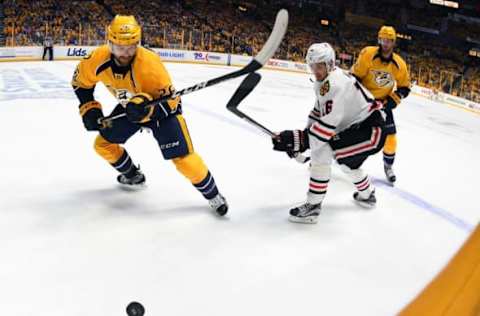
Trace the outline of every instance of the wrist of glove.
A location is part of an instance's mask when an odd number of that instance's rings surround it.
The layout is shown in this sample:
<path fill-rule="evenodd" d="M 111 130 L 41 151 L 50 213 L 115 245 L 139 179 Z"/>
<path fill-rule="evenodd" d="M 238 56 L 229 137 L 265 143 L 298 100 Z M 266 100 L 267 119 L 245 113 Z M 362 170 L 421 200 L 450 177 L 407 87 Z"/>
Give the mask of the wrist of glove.
<path fill-rule="evenodd" d="M 82 118 L 83 123 L 87 131 L 98 131 L 104 126 L 98 121 L 104 118 L 101 104 L 96 101 L 90 101 L 80 106 L 79 111 Z"/>
<path fill-rule="evenodd" d="M 389 95 L 388 95 L 384 103 L 384 108 L 390 110 L 395 109 L 397 106 L 401 101 L 402 97 L 395 92 L 393 92 Z"/>
<path fill-rule="evenodd" d="M 309 147 L 308 130 L 307 129 L 303 130 L 289 130 L 283 131 L 278 135 L 272 138 L 273 150 L 286 152 L 291 158 L 296 156 L 299 153 L 306 151 Z"/>
<path fill-rule="evenodd" d="M 166 100 L 154 105 L 149 104 L 154 98 L 148 94 L 144 93 L 139 93 L 130 99 L 126 106 L 126 113 L 127 117 L 131 122 L 138 123 L 144 123 L 148 122 L 152 120 L 160 120 L 164 119 L 169 116 L 181 113 L 179 101 L 175 100 Z M 172 112 L 169 102 L 175 102 L 176 109 Z"/>

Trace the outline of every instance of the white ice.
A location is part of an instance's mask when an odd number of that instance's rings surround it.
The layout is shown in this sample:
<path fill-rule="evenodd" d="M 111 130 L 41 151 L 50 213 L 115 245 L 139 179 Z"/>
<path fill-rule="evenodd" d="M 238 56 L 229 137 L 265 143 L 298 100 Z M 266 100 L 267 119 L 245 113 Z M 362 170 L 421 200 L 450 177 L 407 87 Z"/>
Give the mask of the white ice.
<path fill-rule="evenodd" d="M 0 310 L 3 315 L 30 316 L 125 315 L 125 306 L 134 299 L 143 303 L 149 315 L 393 315 L 412 299 L 440 270 L 461 245 L 480 218 L 476 199 L 479 192 L 480 116 L 411 95 L 396 112 L 399 144 L 396 165 L 398 183 L 392 190 L 383 184 L 382 154 L 369 158 L 364 167 L 377 181 L 378 208 L 367 212 L 352 203 L 353 187 L 338 167 L 334 168 L 332 181 L 317 225 L 294 224 L 287 221 L 288 209 L 304 200 L 308 184 L 308 168 L 272 151 L 269 138 L 226 111 L 225 104 L 241 80 L 227 82 L 184 97 L 184 112 L 197 152 L 202 155 L 231 206 L 227 219 L 214 216 L 201 196 L 175 169 L 172 162 L 164 161 L 151 133 L 138 133 L 126 145 L 135 162 L 140 164 L 147 177 L 148 187 L 141 192 L 124 192 L 116 184 L 116 172 L 93 151 L 94 134 L 84 131 L 78 112 L 78 104 L 69 84 L 76 62 L 50 62 L 0 63 Z M 308 75 L 263 70 L 261 83 L 240 107 L 273 130 L 303 128 L 314 99 Z M 175 64 L 166 64 L 178 89 L 232 71 L 229 67 Z M 116 102 L 100 84 L 95 94 L 108 114 Z"/>

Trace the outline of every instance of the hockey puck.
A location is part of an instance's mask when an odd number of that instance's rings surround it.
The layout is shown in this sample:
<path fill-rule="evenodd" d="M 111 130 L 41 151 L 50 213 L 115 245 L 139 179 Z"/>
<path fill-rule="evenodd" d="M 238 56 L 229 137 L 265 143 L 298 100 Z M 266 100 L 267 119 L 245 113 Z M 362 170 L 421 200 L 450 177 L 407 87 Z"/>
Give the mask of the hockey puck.
<path fill-rule="evenodd" d="M 140 303 L 136 302 L 132 302 L 127 306 L 126 311 L 128 315 L 129 316 L 143 316 L 145 312 L 145 308 Z"/>

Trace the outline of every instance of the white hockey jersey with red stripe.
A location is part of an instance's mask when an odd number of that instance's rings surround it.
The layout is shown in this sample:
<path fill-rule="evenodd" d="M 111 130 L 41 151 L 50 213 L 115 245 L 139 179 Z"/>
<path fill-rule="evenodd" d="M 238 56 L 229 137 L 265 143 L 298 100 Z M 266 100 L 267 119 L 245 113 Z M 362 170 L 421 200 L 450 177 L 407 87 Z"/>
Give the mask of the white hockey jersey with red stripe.
<path fill-rule="evenodd" d="M 310 148 L 313 152 L 322 147 L 336 134 L 346 129 L 355 124 L 363 121 L 371 114 L 373 109 L 371 103 L 374 99 L 373 95 L 365 88 L 351 75 L 347 72 L 339 68 L 335 68 L 322 82 L 316 81 L 314 85 L 314 89 L 316 96 L 316 100 L 314 108 L 310 113 L 308 126 L 309 130 L 309 138 Z"/>

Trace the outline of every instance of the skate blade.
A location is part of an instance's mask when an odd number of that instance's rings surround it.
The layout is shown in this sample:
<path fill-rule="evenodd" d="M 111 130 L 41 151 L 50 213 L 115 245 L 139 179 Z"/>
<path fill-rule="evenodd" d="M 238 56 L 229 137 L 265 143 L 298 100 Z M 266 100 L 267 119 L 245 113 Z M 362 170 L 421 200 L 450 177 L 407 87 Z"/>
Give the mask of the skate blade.
<path fill-rule="evenodd" d="M 354 200 L 355 203 L 365 209 L 371 209 L 375 208 L 376 204 L 372 204 L 367 202 L 362 201 Z"/>
<path fill-rule="evenodd" d="M 143 190 L 147 188 L 147 185 L 144 183 L 140 184 L 131 185 L 127 184 L 119 184 L 117 185 L 120 190 L 128 192 L 134 192 Z"/>
<path fill-rule="evenodd" d="M 396 186 L 395 185 L 395 181 L 391 181 L 387 179 L 386 183 L 392 187 Z"/>
<path fill-rule="evenodd" d="M 316 224 L 318 221 L 318 216 L 300 217 L 292 216 L 292 214 L 289 218 L 289 221 L 296 223 L 309 224 Z"/>

